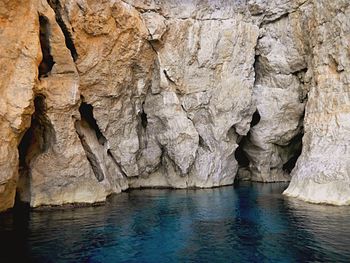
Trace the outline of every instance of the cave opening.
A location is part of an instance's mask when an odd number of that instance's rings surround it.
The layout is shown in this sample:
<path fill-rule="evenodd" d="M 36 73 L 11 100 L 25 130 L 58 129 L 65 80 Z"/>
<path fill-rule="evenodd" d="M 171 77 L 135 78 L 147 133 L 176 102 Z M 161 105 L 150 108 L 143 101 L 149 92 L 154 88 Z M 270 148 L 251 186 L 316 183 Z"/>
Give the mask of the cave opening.
<path fill-rule="evenodd" d="M 52 146 L 55 142 L 55 134 L 54 129 L 46 113 L 47 109 L 44 95 L 39 94 L 34 97 L 34 112 L 31 118 L 31 125 L 23 135 L 18 146 L 19 160 L 19 179 L 17 187 L 17 191 L 16 200 L 19 201 L 20 200 L 26 202 L 30 202 L 30 191 L 29 187 L 30 181 L 29 175 L 30 171 L 30 165 L 33 160 L 41 154 L 47 152 Z"/>
<path fill-rule="evenodd" d="M 50 39 L 50 33 L 51 35 L 49 20 L 44 16 L 39 16 L 40 30 L 40 37 L 39 35 L 41 49 L 42 53 L 42 60 L 40 64 L 39 65 L 39 78 L 43 77 L 47 77 L 50 72 L 51 72 L 52 68 L 55 63 L 51 54 Z"/>

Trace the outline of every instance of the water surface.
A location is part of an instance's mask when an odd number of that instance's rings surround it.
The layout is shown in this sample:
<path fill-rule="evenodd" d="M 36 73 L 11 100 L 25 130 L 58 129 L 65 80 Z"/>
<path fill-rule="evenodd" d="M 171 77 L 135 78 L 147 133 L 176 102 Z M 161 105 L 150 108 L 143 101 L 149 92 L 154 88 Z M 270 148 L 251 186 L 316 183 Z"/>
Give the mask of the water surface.
<path fill-rule="evenodd" d="M 308 204 L 281 196 L 287 184 L 265 184 L 241 183 L 234 186 L 203 190 L 135 190 L 110 197 L 104 206 L 79 208 L 66 210 L 24 212 L 17 210 L 0 216 L 0 262 L 350 262 L 350 208 Z"/>

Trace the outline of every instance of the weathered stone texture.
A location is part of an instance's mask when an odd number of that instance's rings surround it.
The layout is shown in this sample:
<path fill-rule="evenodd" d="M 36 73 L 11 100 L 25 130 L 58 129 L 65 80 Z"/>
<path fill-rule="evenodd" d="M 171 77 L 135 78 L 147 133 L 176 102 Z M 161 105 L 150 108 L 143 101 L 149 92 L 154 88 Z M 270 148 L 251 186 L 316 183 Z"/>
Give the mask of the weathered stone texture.
<path fill-rule="evenodd" d="M 137 187 L 211 187 L 232 184 L 237 173 L 250 180 L 266 182 L 293 180 L 285 193 L 308 201 L 347 205 L 350 199 L 348 163 L 349 127 L 348 123 L 349 51 L 349 3 L 344 0 L 288 0 L 260 1 L 138 0 L 33 0 L 22 2 L 5 0 L 0 3 L 0 141 L 0 210 L 5 210 L 13 206 L 16 195 L 34 207 L 42 205 L 59 205 L 67 203 L 90 203 L 102 201 L 110 194 Z"/>
<path fill-rule="evenodd" d="M 292 181 L 285 194 L 315 203 L 327 203 L 339 205 L 350 204 L 350 179 L 349 136 L 350 102 L 349 98 L 350 34 L 350 6 L 348 1 L 328 1 L 322 0 L 313 2 L 312 16 L 308 31 L 310 35 L 309 39 L 313 48 L 311 66 L 313 70 L 313 80 L 308 97 L 305 119 L 305 134 L 303 140 L 303 151 L 292 174 Z"/>

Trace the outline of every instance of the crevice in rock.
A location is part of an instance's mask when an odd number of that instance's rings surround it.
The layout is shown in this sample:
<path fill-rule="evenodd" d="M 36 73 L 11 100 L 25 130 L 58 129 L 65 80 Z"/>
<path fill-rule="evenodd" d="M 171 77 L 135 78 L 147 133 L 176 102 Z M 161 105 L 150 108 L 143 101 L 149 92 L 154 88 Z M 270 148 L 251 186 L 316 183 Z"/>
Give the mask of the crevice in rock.
<path fill-rule="evenodd" d="M 202 136 L 199 135 L 199 146 L 207 150 L 207 151 L 211 151 L 209 146 L 204 140 L 202 137 Z"/>
<path fill-rule="evenodd" d="M 79 132 L 77 132 L 81 141 L 82 145 L 84 149 L 88 160 L 95 175 L 95 176 L 99 183 L 100 182 L 104 180 L 104 174 L 99 162 L 95 155 L 93 150 L 90 146 L 85 139 L 84 135 L 85 134 L 78 131 Z M 79 130 L 79 128 L 76 129 Z"/>
<path fill-rule="evenodd" d="M 142 109 L 139 113 L 139 115 L 141 122 L 142 127 L 145 129 L 147 128 L 148 120 L 147 115 L 144 110 L 144 101 L 142 105 Z"/>
<path fill-rule="evenodd" d="M 95 132 L 97 138 L 100 144 L 103 145 L 105 144 L 107 140 L 102 133 L 99 128 L 93 113 L 93 106 L 84 102 L 82 102 L 79 108 L 79 111 L 82 119 L 86 121 L 89 125 Z"/>
<path fill-rule="evenodd" d="M 247 139 L 247 137 L 245 136 L 241 138 L 242 139 L 238 142 L 238 146 L 235 152 L 235 158 L 238 164 L 237 174 L 235 178 L 235 181 L 242 181 L 251 180 L 251 173 L 249 168 L 250 162 L 250 161 L 247 156 L 247 155 L 244 150 L 245 143 Z"/>
<path fill-rule="evenodd" d="M 247 139 L 250 135 L 250 130 L 260 122 L 261 118 L 261 117 L 259 112 L 257 108 L 253 115 L 250 124 L 250 129 L 247 135 L 246 136 L 242 136 L 238 139 L 237 144 L 238 142 L 238 148 L 236 149 L 235 156 L 238 163 L 240 167 L 248 167 L 249 165 L 249 160 L 246 154 L 243 149 L 244 147 L 244 145 Z"/>
<path fill-rule="evenodd" d="M 94 141 L 98 140 L 95 144 L 105 145 L 107 141 L 101 132 L 94 117 L 93 113 L 93 109 L 92 105 L 82 102 L 79 108 L 79 111 L 81 116 L 81 120 L 76 120 L 75 125 L 76 131 L 86 154 L 87 159 L 89 162 L 97 180 L 100 182 L 104 180 L 105 176 L 102 167 L 98 158 L 95 152 L 93 140 Z"/>
<path fill-rule="evenodd" d="M 64 21 L 62 17 L 62 8 L 61 4 L 59 0 L 48 0 L 48 3 L 54 11 L 55 13 L 55 18 L 63 33 L 64 34 L 66 47 L 69 49 L 74 62 L 76 61 L 78 57 L 78 53 L 77 52 L 74 44 L 72 35 Z"/>
<path fill-rule="evenodd" d="M 185 114 L 186 114 L 186 118 L 191 121 L 192 125 L 193 123 L 192 119 L 188 116 L 188 113 L 183 104 L 181 104 L 181 107 Z"/>
<path fill-rule="evenodd" d="M 175 85 L 176 85 L 175 81 L 171 79 L 166 70 L 163 70 L 163 72 L 168 81 Z"/>
<path fill-rule="evenodd" d="M 237 140 L 238 146 L 235 152 L 235 159 L 237 160 L 238 164 L 238 175 L 236 179 L 241 180 L 249 180 L 250 176 L 249 168 L 250 162 L 250 161 L 247 154 L 245 153 L 244 149 L 246 142 L 249 138 L 250 134 L 250 130 L 246 136 L 242 136 Z M 260 122 L 261 118 L 261 117 L 257 108 L 252 117 L 252 119 L 250 125 L 250 129 L 255 126 Z"/>
<path fill-rule="evenodd" d="M 261 117 L 258 110 L 256 110 L 253 115 L 252 120 L 250 124 L 250 126 L 251 128 L 257 125 L 260 121 Z"/>
<path fill-rule="evenodd" d="M 291 155 L 288 160 L 288 161 L 283 164 L 283 170 L 289 174 L 291 173 L 291 172 L 294 168 L 298 159 L 302 152 L 302 139 L 304 134 L 302 129 L 302 131 L 295 136 L 286 147 L 291 154 Z"/>
<path fill-rule="evenodd" d="M 50 33 L 51 35 L 49 20 L 44 16 L 40 15 L 39 17 L 40 29 L 40 37 L 39 35 L 42 54 L 42 60 L 39 66 L 39 78 L 43 77 L 47 77 L 47 75 L 51 72 L 52 68 L 55 63 L 51 54 L 50 39 Z"/>
<path fill-rule="evenodd" d="M 56 140 L 54 129 L 49 119 L 46 114 L 46 109 L 45 96 L 40 94 L 35 97 L 34 102 L 34 112 L 31 119 L 31 124 L 27 131 L 24 134 L 18 146 L 19 160 L 19 180 L 17 188 L 18 199 L 25 201 L 29 201 L 29 181 L 30 165 L 32 161 L 40 155 L 48 151 L 52 146 Z"/>
<path fill-rule="evenodd" d="M 246 139 L 244 138 L 238 143 L 238 147 L 235 152 L 235 157 L 238 163 L 239 167 L 240 168 L 244 167 L 248 167 L 250 162 L 246 154 L 243 149 Z"/>
<path fill-rule="evenodd" d="M 127 176 L 125 172 L 122 168 L 120 164 L 118 163 L 116 159 L 112 153 L 110 149 L 108 149 L 107 152 L 108 155 L 116 166 L 117 166 L 121 173 L 124 178 L 127 178 Z"/>
<path fill-rule="evenodd" d="M 303 81 L 301 80 L 303 80 L 306 73 L 308 69 L 309 68 L 304 68 L 300 69 L 296 71 L 292 72 L 292 74 L 298 77 L 301 81 L 302 83 Z"/>
<path fill-rule="evenodd" d="M 150 45 L 153 51 L 158 55 L 157 49 L 156 48 L 152 42 L 155 42 L 155 40 L 148 40 L 148 42 Z M 149 35 L 150 36 L 151 36 L 150 32 Z M 148 31 L 149 33 L 149 30 Z"/>
<path fill-rule="evenodd" d="M 41 153 L 45 152 L 54 144 L 55 140 L 55 135 L 53 127 L 51 123 L 46 114 L 46 108 L 45 97 L 42 95 L 37 95 L 34 100 L 34 104 L 35 110 L 32 116 L 31 125 L 29 129 L 24 134 L 20 143 L 18 147 L 19 151 L 20 164 L 24 165 L 29 162 L 26 161 L 30 152 L 31 156 L 30 160 L 31 159 Z"/>
<path fill-rule="evenodd" d="M 286 12 L 288 13 L 281 14 L 281 15 L 274 18 L 270 20 L 267 19 L 267 20 L 262 21 L 261 26 L 270 24 L 275 23 L 276 23 L 281 20 L 288 17 L 290 13 L 294 13 L 292 12 Z"/>

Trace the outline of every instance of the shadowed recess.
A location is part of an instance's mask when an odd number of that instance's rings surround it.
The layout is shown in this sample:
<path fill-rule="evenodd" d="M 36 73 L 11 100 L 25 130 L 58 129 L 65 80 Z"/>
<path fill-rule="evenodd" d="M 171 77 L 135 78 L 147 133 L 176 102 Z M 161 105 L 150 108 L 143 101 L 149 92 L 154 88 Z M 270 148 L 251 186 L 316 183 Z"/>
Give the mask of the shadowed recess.
<path fill-rule="evenodd" d="M 93 113 L 93 106 L 84 102 L 82 102 L 80 108 L 79 106 L 79 111 L 82 119 L 84 119 L 95 132 L 96 134 L 96 136 L 100 143 L 103 144 L 106 142 L 106 138 L 103 135 L 99 128 Z"/>
<path fill-rule="evenodd" d="M 39 66 L 39 78 L 43 77 L 44 76 L 45 77 L 51 72 L 52 68 L 55 63 L 51 54 L 50 41 L 50 27 L 48 19 L 44 16 L 39 16 L 40 28 L 40 42 L 42 54 L 42 60 Z"/>
<path fill-rule="evenodd" d="M 238 147 L 235 152 L 235 157 L 238 163 L 239 167 L 240 168 L 245 167 L 249 167 L 249 164 L 250 162 L 244 150 L 244 146 L 246 141 L 246 138 L 249 137 L 250 133 L 248 132 L 247 136 L 242 137 L 240 141 L 238 143 Z M 261 118 L 258 110 L 256 110 L 253 115 L 252 118 L 250 125 L 250 129 L 251 128 L 255 126 L 259 123 Z"/>
<path fill-rule="evenodd" d="M 245 138 L 243 138 L 239 144 L 238 147 L 235 152 L 235 157 L 238 163 L 239 167 L 248 167 L 250 162 L 246 154 L 243 149 L 244 148 Z"/>
<path fill-rule="evenodd" d="M 261 118 L 261 117 L 258 110 L 256 110 L 253 115 L 252 120 L 250 124 L 250 126 L 251 128 L 255 126 L 260 122 Z"/>
<path fill-rule="evenodd" d="M 64 34 L 66 47 L 70 50 L 71 55 L 73 59 L 73 61 L 76 61 L 78 57 L 78 53 L 77 52 L 74 44 L 72 35 L 65 23 L 62 17 L 62 7 L 59 1 L 60 0 L 48 0 L 48 2 L 51 7 L 55 12 L 55 18 L 63 33 Z"/>
<path fill-rule="evenodd" d="M 139 114 L 141 120 L 141 124 L 143 128 L 146 128 L 148 123 L 147 115 L 144 110 L 144 102 L 142 106 L 142 110 Z"/>
<path fill-rule="evenodd" d="M 292 156 L 290 158 L 283 166 L 283 170 L 289 173 L 293 170 L 295 166 L 298 159 L 302 152 L 302 139 L 304 134 L 302 131 L 294 137 L 287 146 L 292 152 Z"/>
<path fill-rule="evenodd" d="M 46 109 L 45 96 L 40 94 L 35 97 L 34 102 L 34 106 L 35 110 L 32 116 L 31 121 L 31 125 L 29 128 L 24 134 L 18 146 L 19 158 L 19 179 L 17 189 L 18 194 L 17 199 L 21 199 L 23 201 L 29 201 L 27 196 L 29 192 L 29 178 L 30 166 L 32 162 L 40 155 L 48 151 L 56 141 L 55 132 L 53 127 L 46 113 Z"/>
<path fill-rule="evenodd" d="M 107 142 L 106 138 L 105 138 L 100 130 L 96 121 L 93 114 L 93 109 L 92 105 L 82 102 L 79 108 L 79 111 L 81 116 L 81 120 L 77 120 L 75 123 L 75 128 L 80 140 L 86 155 L 87 159 L 89 162 L 96 178 L 100 182 L 104 180 L 104 173 L 99 160 L 96 154 L 94 145 L 98 144 L 103 145 Z M 91 134 L 95 134 L 92 137 Z"/>

